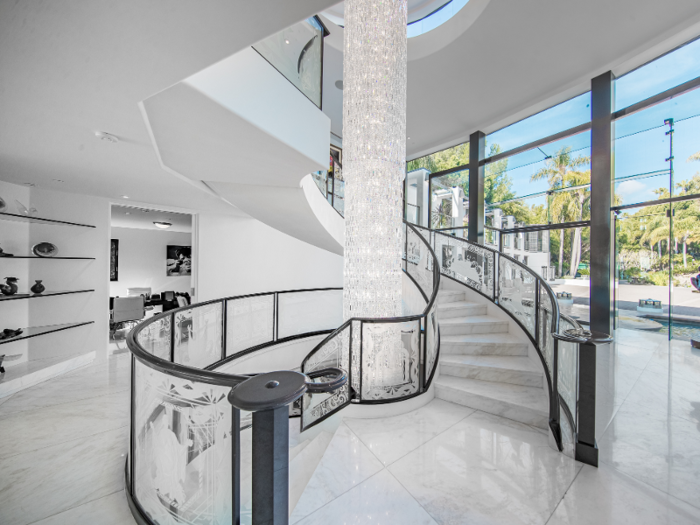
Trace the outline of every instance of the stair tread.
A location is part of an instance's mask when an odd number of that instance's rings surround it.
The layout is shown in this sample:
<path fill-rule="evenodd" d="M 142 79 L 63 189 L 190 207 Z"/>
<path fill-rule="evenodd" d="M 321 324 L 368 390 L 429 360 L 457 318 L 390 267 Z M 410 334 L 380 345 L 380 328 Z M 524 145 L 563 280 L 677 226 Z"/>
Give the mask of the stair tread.
<path fill-rule="evenodd" d="M 438 304 L 438 310 L 447 309 L 452 309 L 468 307 L 479 307 L 483 306 L 486 307 L 486 305 L 464 301 L 457 301 L 453 302 L 447 303 L 442 303 Z"/>
<path fill-rule="evenodd" d="M 455 295 L 459 294 L 461 295 L 465 293 L 466 292 L 460 291 L 441 289 L 439 289 L 439 295 L 445 295 L 443 296 L 451 295 Z"/>
<path fill-rule="evenodd" d="M 440 335 L 441 343 L 479 343 L 477 344 L 489 343 L 509 345 L 515 344 L 520 345 L 526 345 L 527 341 L 512 334 L 508 333 L 479 333 L 475 334 L 449 335 Z"/>
<path fill-rule="evenodd" d="M 508 322 L 497 317 L 488 315 L 472 315 L 474 316 L 462 317 L 458 317 L 443 319 L 439 319 L 439 324 L 452 324 L 475 323 L 481 324 L 502 323 L 506 323 Z"/>
<path fill-rule="evenodd" d="M 440 356 L 440 364 L 451 365 L 469 365 L 490 368 L 494 368 L 543 374 L 542 368 L 525 356 L 489 355 L 453 355 L 449 354 Z"/>
<path fill-rule="evenodd" d="M 522 407 L 544 414 L 548 414 L 548 404 L 546 392 L 541 387 L 531 387 L 498 382 L 483 381 L 475 379 L 469 379 L 452 376 L 441 375 L 437 381 L 437 386 L 450 388 L 489 398 L 495 400 Z"/>

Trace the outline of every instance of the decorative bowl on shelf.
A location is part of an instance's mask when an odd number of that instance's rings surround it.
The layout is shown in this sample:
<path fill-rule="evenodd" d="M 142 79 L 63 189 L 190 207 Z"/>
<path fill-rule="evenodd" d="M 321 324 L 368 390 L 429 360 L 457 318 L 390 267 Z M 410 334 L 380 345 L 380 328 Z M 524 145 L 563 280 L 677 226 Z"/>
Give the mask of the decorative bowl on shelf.
<path fill-rule="evenodd" d="M 32 247 L 32 253 L 39 257 L 55 257 L 58 253 L 58 248 L 51 243 L 46 242 L 42 242 L 37 244 Z"/>

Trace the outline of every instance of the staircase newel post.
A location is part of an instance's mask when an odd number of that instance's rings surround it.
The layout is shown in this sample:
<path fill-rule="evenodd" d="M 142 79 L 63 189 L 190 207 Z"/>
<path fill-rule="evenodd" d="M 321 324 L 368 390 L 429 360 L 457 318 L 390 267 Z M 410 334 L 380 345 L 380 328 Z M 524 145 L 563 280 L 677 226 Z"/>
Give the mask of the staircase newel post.
<path fill-rule="evenodd" d="M 302 396 L 307 391 L 306 376 L 298 372 L 286 371 L 278 371 L 252 377 L 232 389 L 228 397 L 229 402 L 236 408 L 253 412 L 252 443 L 252 525 L 289 525 L 289 405 Z"/>

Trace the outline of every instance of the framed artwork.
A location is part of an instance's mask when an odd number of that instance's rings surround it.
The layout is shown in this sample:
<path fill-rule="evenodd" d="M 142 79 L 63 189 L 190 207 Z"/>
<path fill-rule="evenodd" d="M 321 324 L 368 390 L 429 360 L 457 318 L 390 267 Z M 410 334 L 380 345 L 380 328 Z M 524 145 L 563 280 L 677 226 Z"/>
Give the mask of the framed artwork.
<path fill-rule="evenodd" d="M 191 246 L 185 246 L 167 245 L 166 262 L 166 276 L 180 276 L 191 275 Z"/>
<path fill-rule="evenodd" d="M 118 281 L 118 263 L 119 243 L 119 239 L 111 239 L 110 248 L 110 281 Z"/>

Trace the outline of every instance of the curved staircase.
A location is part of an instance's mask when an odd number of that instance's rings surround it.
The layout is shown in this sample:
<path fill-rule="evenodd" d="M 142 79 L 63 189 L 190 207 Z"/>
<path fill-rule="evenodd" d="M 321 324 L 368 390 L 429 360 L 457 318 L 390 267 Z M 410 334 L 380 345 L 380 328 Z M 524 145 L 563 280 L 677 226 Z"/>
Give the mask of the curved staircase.
<path fill-rule="evenodd" d="M 467 301 L 467 292 L 441 289 L 438 296 L 438 316 L 440 329 L 441 353 L 439 360 L 440 375 L 436 383 L 436 397 L 448 401 L 538 427 L 546 430 L 548 426 L 548 403 L 542 366 L 528 356 L 528 343 L 525 334 L 510 334 L 508 321 L 487 314 L 487 305 Z"/>

